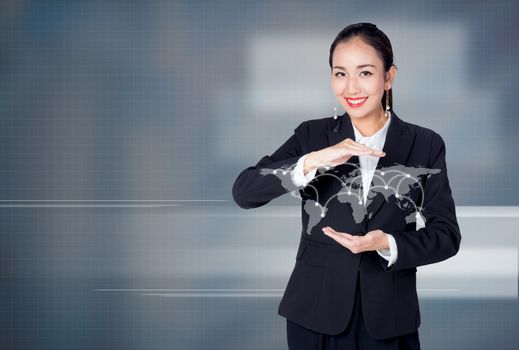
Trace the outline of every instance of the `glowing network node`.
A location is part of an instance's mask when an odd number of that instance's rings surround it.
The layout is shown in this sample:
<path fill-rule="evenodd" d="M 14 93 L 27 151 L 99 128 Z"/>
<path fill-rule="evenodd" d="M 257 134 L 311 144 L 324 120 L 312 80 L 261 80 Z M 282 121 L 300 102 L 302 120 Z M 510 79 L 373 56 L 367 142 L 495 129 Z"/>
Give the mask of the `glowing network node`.
<path fill-rule="evenodd" d="M 343 188 L 349 188 L 346 193 L 349 195 L 355 195 L 355 198 L 359 198 L 358 204 L 361 205 L 365 202 L 357 195 L 351 191 L 352 185 L 348 186 L 348 183 L 336 176 L 332 174 L 327 174 L 321 173 L 322 174 L 315 177 L 317 178 L 322 175 L 332 176 L 338 180 L 339 180 Z M 396 189 L 392 187 L 392 192 L 395 192 L 394 195 L 396 199 L 406 198 L 412 202 L 413 202 L 415 209 L 415 216 L 417 221 L 422 219 L 421 213 L 422 209 L 412 200 L 406 196 L 406 192 L 402 195 L 396 193 Z M 277 174 L 281 172 L 284 176 L 292 170 L 290 169 L 277 168 L 279 169 L 261 169 L 264 170 L 270 170 L 271 174 Z M 315 206 L 320 208 L 321 212 L 320 217 L 324 218 L 326 215 L 324 210 L 329 200 L 324 204 L 324 208 L 318 201 L 313 202 Z M 405 175 L 406 178 L 410 178 L 413 177 L 412 174 L 399 171 L 400 175 Z M 319 168 L 333 169 L 335 167 L 325 166 L 320 166 Z M 296 192 L 291 192 L 291 194 L 297 198 L 302 199 L 302 197 L 296 195 Z M 304 187 L 308 186 L 310 181 L 306 181 L 302 183 Z M 389 189 L 389 185 L 384 185 L 385 190 Z M 385 171 L 380 171 L 380 174 L 385 175 Z M 343 194 L 345 192 L 341 192 L 335 195 Z M 420 185 L 420 187 L 423 194 L 423 189 Z M 312 188 L 317 192 L 318 192 L 316 188 Z M 264 172 L 261 174 L 264 175 Z M 388 199 L 386 196 L 386 200 Z"/>

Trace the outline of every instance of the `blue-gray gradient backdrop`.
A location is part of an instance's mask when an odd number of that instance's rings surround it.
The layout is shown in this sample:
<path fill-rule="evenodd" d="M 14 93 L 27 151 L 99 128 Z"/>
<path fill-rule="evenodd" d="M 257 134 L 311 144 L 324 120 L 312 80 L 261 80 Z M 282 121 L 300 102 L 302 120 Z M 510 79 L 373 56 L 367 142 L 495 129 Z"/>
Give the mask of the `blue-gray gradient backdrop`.
<path fill-rule="evenodd" d="M 402 119 L 436 130 L 446 141 L 449 176 L 463 236 L 461 253 L 442 263 L 418 268 L 418 285 L 422 315 L 421 340 L 425 349 L 514 349 L 519 340 L 518 281 L 518 224 L 519 133 L 518 3 L 514 1 L 249 1 L 114 1 L 0 1 L 0 349 L 286 349 L 285 319 L 277 315 L 277 307 L 294 262 L 300 231 L 299 202 L 287 194 L 258 209 L 242 210 L 232 201 L 231 187 L 239 172 L 278 148 L 303 120 L 332 116 L 335 100 L 331 89 L 327 50 L 340 29 L 354 22 L 376 23 L 391 39 L 398 71 L 393 90 L 395 110 Z"/>

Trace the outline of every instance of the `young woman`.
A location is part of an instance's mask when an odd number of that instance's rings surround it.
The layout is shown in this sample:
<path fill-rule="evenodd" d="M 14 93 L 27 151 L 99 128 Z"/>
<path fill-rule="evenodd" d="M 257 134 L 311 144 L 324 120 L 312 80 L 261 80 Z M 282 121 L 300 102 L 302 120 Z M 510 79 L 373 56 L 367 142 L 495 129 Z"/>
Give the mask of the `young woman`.
<path fill-rule="evenodd" d="M 392 86 L 396 73 L 390 41 L 384 33 L 372 23 L 357 23 L 344 28 L 331 44 L 329 60 L 333 93 L 346 111 L 344 115 L 304 121 L 294 130 L 294 134 L 277 150 L 241 172 L 233 185 L 233 198 L 241 208 L 256 208 L 285 193 L 295 191 L 300 194 L 302 210 L 302 232 L 295 265 L 277 312 L 287 318 L 287 340 L 290 349 L 420 349 L 419 335 L 420 313 L 416 287 L 416 267 L 446 260 L 458 253 L 461 239 L 445 163 L 446 147 L 440 135 L 431 130 L 400 119 L 392 108 Z"/>

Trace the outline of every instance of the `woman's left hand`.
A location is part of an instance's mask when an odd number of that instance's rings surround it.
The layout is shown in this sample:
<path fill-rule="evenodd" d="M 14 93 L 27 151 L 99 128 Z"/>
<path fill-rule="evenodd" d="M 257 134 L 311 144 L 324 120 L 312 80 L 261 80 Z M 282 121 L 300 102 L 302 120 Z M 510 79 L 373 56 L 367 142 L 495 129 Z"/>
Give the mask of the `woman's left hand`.
<path fill-rule="evenodd" d="M 348 249 L 355 254 L 363 252 L 389 248 L 389 242 L 387 238 L 387 234 L 383 231 L 379 229 L 371 231 L 362 236 L 353 235 L 346 233 L 336 231 L 329 226 L 322 229 L 323 233 L 330 237 Z"/>

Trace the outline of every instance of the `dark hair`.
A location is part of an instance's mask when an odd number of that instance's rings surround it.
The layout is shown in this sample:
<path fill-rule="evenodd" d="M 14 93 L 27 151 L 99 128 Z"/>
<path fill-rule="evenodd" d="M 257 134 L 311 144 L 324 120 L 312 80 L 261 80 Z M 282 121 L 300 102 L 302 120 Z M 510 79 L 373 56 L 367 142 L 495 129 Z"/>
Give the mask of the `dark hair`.
<path fill-rule="evenodd" d="M 384 66 L 384 72 L 387 73 L 392 65 L 396 66 L 393 61 L 393 53 L 391 44 L 389 39 L 375 24 L 363 22 L 350 25 L 346 27 L 337 35 L 330 48 L 329 61 L 330 68 L 333 72 L 332 60 L 333 54 L 337 45 L 340 43 L 346 42 L 354 38 L 359 37 L 365 42 L 376 50 L 383 62 Z M 390 108 L 393 109 L 393 104 L 392 87 L 389 91 L 389 100 Z M 386 92 L 384 92 L 381 101 L 383 108 L 385 109 Z"/>

